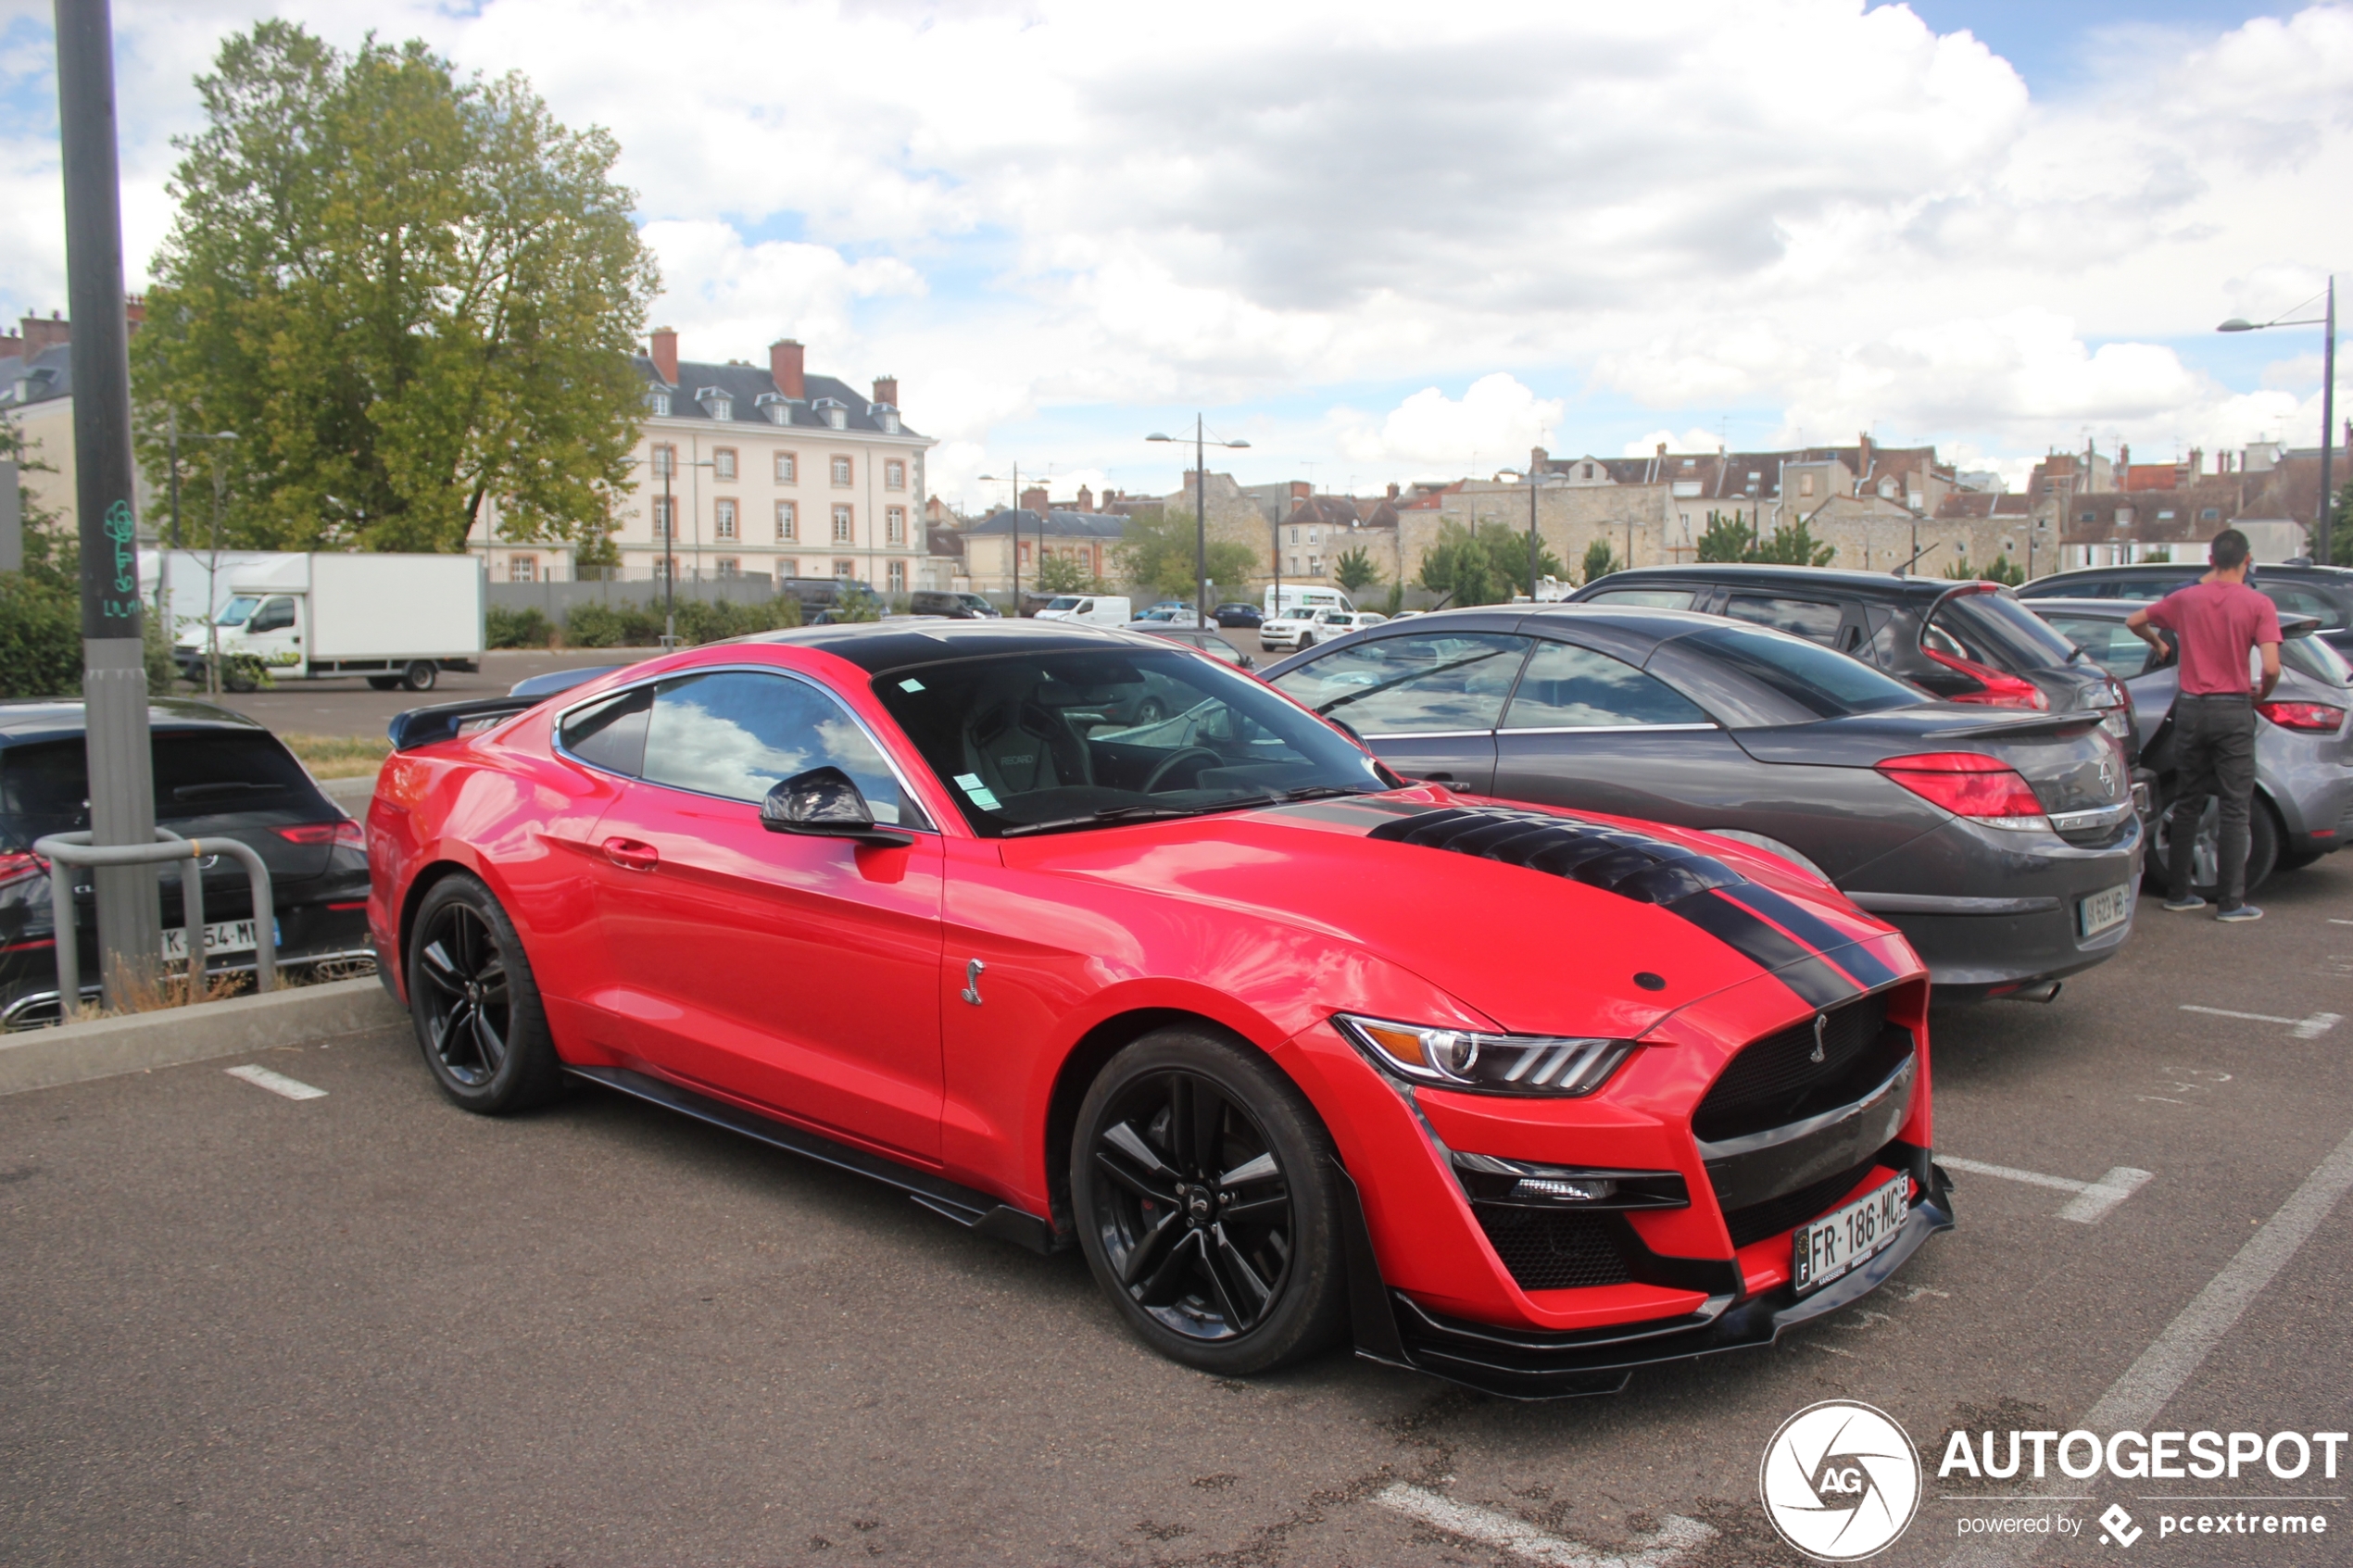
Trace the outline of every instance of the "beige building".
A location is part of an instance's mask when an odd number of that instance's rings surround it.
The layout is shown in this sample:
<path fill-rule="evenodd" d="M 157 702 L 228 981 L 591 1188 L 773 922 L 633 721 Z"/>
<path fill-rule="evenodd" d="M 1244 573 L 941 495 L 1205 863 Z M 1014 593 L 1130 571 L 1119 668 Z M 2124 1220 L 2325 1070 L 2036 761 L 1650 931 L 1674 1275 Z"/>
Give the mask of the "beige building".
<path fill-rule="evenodd" d="M 613 539 L 623 580 L 660 580 L 666 561 L 681 582 L 752 575 L 837 578 L 863 582 L 888 600 L 927 584 L 924 457 L 934 442 L 907 428 L 899 412 L 897 381 L 878 378 L 867 397 L 836 378 L 807 374 L 802 345 L 786 339 L 771 345 L 766 364 L 682 361 L 676 333 L 664 328 L 650 334 L 650 352 L 632 361 L 646 381 L 646 409 L 635 447 L 632 485 L 615 497 Z M 562 546 L 499 543 L 493 515 L 476 538 L 494 581 L 521 582 L 573 576 L 572 551 Z"/>
<path fill-rule="evenodd" d="M 55 311 L 47 320 L 27 314 L 15 333 L 0 334 L 0 415 L 19 433 L 27 461 L 45 465 L 45 469 L 24 470 L 19 479 L 31 506 L 55 516 L 62 532 L 69 535 L 78 527 L 77 473 L 70 356 L 70 322 Z M 133 474 L 133 504 L 142 538 L 152 539 L 170 523 L 140 469 Z M 127 327 L 135 333 L 144 319 L 144 305 L 135 297 L 126 302 Z"/>

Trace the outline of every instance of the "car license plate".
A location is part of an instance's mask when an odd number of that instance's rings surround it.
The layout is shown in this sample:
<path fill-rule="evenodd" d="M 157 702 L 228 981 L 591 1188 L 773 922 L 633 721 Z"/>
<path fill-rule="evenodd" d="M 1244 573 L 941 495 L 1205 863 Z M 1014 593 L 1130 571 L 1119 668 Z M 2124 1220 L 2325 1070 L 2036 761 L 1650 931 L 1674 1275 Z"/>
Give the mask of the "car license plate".
<path fill-rule="evenodd" d="M 207 923 L 205 939 L 208 958 L 255 951 L 258 944 L 256 922 L 247 920 Z M 170 928 L 163 933 L 162 956 L 168 960 L 185 961 L 188 956 L 185 928 Z M 278 933 L 273 922 L 273 936 Z"/>
<path fill-rule="evenodd" d="M 2131 916 L 2133 905 L 2133 887 L 2128 884 L 2089 895 L 2078 901 L 2079 934 L 2085 937 L 2095 935 L 2123 922 Z"/>
<path fill-rule="evenodd" d="M 1793 1236 L 1793 1286 L 1802 1295 L 1845 1274 L 1893 1242 L 1907 1218 L 1909 1176 L 1898 1175 L 1860 1199 L 1796 1231 Z"/>

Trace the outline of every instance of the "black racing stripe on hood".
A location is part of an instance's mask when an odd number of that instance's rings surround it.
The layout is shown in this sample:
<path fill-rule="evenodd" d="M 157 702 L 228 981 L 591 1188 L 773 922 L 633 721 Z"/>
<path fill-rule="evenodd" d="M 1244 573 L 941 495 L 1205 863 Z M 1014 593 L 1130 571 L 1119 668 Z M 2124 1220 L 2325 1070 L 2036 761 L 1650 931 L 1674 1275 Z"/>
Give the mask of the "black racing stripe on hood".
<path fill-rule="evenodd" d="M 1713 935 L 1777 976 L 1810 1005 L 1822 1009 L 1896 978 L 1894 973 L 1859 944 L 1782 897 L 1745 878 L 1719 859 L 1640 832 L 1536 812 L 1491 808 L 1432 808 L 1379 822 L 1365 836 L 1445 850 L 1526 867 L 1666 909 Z"/>

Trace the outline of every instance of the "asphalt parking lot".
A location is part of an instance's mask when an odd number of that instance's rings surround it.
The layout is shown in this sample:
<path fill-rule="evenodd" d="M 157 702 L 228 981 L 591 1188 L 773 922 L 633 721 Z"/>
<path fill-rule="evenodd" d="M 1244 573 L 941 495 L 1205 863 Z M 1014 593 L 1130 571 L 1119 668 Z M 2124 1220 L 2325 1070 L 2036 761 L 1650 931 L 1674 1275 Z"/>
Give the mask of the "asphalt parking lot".
<path fill-rule="evenodd" d="M 1759 1455 L 1783 1419 L 1823 1398 L 1863 1399 L 1900 1420 L 1931 1464 L 1920 1514 L 1883 1563 L 2024 1562 L 2026 1552 L 1962 1541 L 1962 1517 L 2071 1515 L 2082 1534 L 2048 1540 L 2039 1563 L 2116 1562 L 2092 1521 L 2111 1501 L 2145 1513 L 2155 1494 L 2297 1497 L 2333 1533 L 2300 1542 L 2148 1541 L 2132 1555 L 2181 1563 L 2353 1561 L 2353 1481 L 2130 1482 L 1939 1483 L 1931 1469 L 1949 1428 L 2075 1428 L 2097 1409 L 2151 1428 L 2345 1430 L 2353 1389 L 2344 1303 L 2353 1280 L 2341 1181 L 2352 1114 L 2353 857 L 2277 878 L 2261 924 L 2230 929 L 2142 904 L 2133 943 L 2048 1007 L 2000 1003 L 1939 1014 L 1933 1041 L 1940 1149 L 1955 1165 L 1958 1220 L 1875 1296 L 1765 1350 L 1644 1374 L 1610 1399 L 1515 1405 L 1335 1355 L 1259 1382 L 1215 1381 L 1151 1357 L 1127 1339 L 1074 1252 L 1048 1260 L 970 1236 L 878 1188 L 597 1091 L 510 1123 L 472 1119 L 444 1103 L 400 1031 L 263 1053 L 251 1060 L 325 1094 L 287 1099 L 208 1063 L 0 1098 L 1 1558 L 16 1562 L 250 1562 L 1396 1564 L 1541 1562 L 1703 1568 L 1802 1562 L 1770 1534 L 1755 1499 Z"/>

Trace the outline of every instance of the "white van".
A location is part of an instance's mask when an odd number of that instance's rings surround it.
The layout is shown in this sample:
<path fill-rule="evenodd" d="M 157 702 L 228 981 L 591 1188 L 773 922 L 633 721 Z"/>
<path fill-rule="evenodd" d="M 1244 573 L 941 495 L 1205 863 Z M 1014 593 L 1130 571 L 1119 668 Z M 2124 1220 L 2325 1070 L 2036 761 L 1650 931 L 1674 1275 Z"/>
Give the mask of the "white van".
<path fill-rule="evenodd" d="M 1054 597 L 1045 608 L 1037 612 L 1035 619 L 1045 621 L 1063 621 L 1117 628 L 1126 625 L 1131 618 L 1131 600 L 1125 596 L 1094 596 L 1064 595 Z"/>
<path fill-rule="evenodd" d="M 1266 619 L 1289 618 L 1325 609 L 1354 610 L 1355 607 L 1347 594 L 1340 590 L 1308 585 L 1276 587 L 1270 583 L 1264 596 L 1263 612 Z"/>

